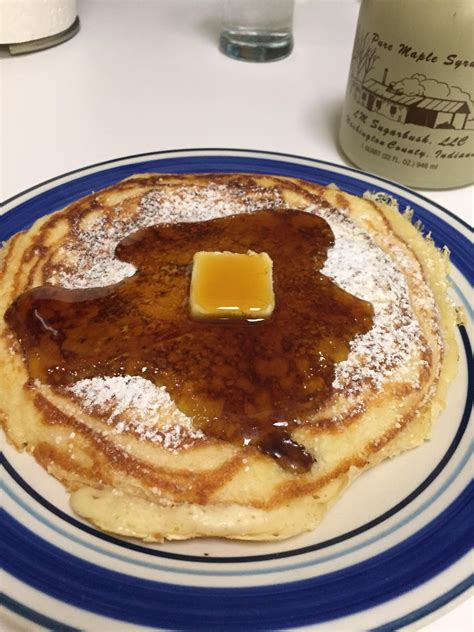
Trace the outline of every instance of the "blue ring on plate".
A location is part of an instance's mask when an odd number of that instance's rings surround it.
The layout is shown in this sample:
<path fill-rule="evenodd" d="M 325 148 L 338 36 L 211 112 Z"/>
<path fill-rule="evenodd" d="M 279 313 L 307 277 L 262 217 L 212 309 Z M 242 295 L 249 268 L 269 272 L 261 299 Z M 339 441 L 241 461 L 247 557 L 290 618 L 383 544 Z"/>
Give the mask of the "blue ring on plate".
<path fill-rule="evenodd" d="M 397 619 L 372 629 L 368 632 L 391 632 L 413 623 L 425 617 L 449 603 L 454 599 L 460 596 L 472 586 L 472 579 L 471 577 L 458 584 L 438 598 L 433 600 L 424 606 L 413 611 Z M 78 628 L 73 628 L 39 613 L 6 596 L 0 595 L 0 604 L 6 607 L 17 614 L 54 632 L 80 632 Z"/>
<path fill-rule="evenodd" d="M 454 599 L 460 596 L 472 586 L 472 578 L 468 578 L 458 584 L 438 598 L 433 600 L 424 606 L 413 611 L 397 619 L 372 629 L 368 632 L 391 632 L 421 619 L 449 603 Z M 78 628 L 73 628 L 35 611 L 8 597 L 0 595 L 0 604 L 6 607 L 17 614 L 54 632 L 80 632 Z"/>
<path fill-rule="evenodd" d="M 471 525 L 474 486 L 472 482 L 440 515 L 414 535 L 371 559 L 340 570 L 304 580 L 279 584 L 241 588 L 206 588 L 151 581 L 108 570 L 76 557 L 38 537 L 0 510 L 0 528 L 6 553 L 5 570 L 41 592 L 76 607 L 133 624 L 183 630 L 222 630 L 223 623 L 226 630 L 262 630 L 290 628 L 323 622 L 347 616 L 380 605 L 416 588 L 448 568 L 470 551 L 472 542 Z M 423 562 L 413 568 L 413 557 Z M 43 573 L 38 574 L 38 565 Z"/>
<path fill-rule="evenodd" d="M 44 615 L 3 594 L 0 594 L 0 604 L 6 608 L 24 618 L 53 632 L 82 632 L 77 628 L 75 628 L 60 622 Z"/>
<path fill-rule="evenodd" d="M 404 616 L 385 624 L 372 629 L 368 632 L 392 632 L 417 621 L 429 615 L 430 613 L 435 611 L 449 603 L 454 599 L 458 597 L 468 590 L 472 585 L 472 577 L 469 577 L 452 588 L 441 596 L 433 600 L 424 606 L 413 611 Z"/>

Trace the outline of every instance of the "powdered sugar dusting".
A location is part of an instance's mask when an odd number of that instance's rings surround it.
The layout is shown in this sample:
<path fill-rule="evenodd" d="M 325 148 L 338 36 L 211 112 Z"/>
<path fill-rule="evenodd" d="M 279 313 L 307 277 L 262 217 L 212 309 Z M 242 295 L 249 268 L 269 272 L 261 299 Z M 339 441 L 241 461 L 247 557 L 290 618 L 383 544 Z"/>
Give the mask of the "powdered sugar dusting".
<path fill-rule="evenodd" d="M 143 196 L 133 218 L 125 213 L 123 218 L 119 207 L 114 217 L 105 217 L 99 214 L 87 227 L 74 231 L 74 241 L 63 248 L 61 254 L 61 261 L 70 262 L 70 267 L 61 269 L 57 275 L 53 275 L 48 281 L 66 288 L 100 287 L 114 284 L 134 274 L 135 270 L 134 265 L 114 259 L 114 250 L 118 242 L 135 231 L 159 223 L 200 221 L 241 213 L 270 208 L 286 206 L 277 189 L 266 189 L 259 186 L 249 190 L 243 190 L 228 184 L 210 184 L 202 187 L 177 187 L 170 190 L 153 190 Z"/>
<path fill-rule="evenodd" d="M 241 190 L 226 184 L 211 184 L 204 187 L 185 187 L 174 189 L 171 194 L 165 190 L 153 190 L 142 197 L 140 208 L 145 216 L 154 218 L 154 222 L 158 217 L 160 222 L 188 222 L 198 220 L 202 221 L 234 214 L 254 211 L 279 206 L 286 206 L 283 201 L 277 189 L 267 189 L 257 186 L 248 190 Z"/>
<path fill-rule="evenodd" d="M 422 338 L 418 322 L 411 305 L 409 291 L 405 277 L 383 250 L 376 245 L 369 235 L 361 230 L 341 212 L 332 209 L 318 211 L 319 215 L 328 221 L 335 236 L 335 244 L 328 254 L 328 258 L 321 272 L 331 278 L 342 288 L 360 298 L 372 303 L 374 310 L 373 328 L 365 334 L 357 336 L 350 344 L 351 351 L 347 359 L 337 365 L 333 387 L 337 390 L 343 389 L 351 395 L 357 395 L 367 383 L 379 390 L 385 380 L 401 367 L 411 365 L 413 374 L 412 387 L 417 388 L 421 356 L 427 345 Z M 431 308 L 435 307 L 431 296 Z M 413 274 L 420 272 L 412 270 Z"/>
<path fill-rule="evenodd" d="M 144 440 L 149 440 L 162 444 L 165 448 L 172 450 L 189 445 L 195 440 L 203 437 L 202 432 L 194 428 L 192 420 L 177 409 L 165 388 L 156 386 L 149 381 L 137 376 L 118 376 L 114 377 L 96 377 L 79 381 L 69 388 L 70 392 L 80 400 L 84 410 L 104 415 L 107 423 L 112 426 L 111 433 L 132 432 Z"/>

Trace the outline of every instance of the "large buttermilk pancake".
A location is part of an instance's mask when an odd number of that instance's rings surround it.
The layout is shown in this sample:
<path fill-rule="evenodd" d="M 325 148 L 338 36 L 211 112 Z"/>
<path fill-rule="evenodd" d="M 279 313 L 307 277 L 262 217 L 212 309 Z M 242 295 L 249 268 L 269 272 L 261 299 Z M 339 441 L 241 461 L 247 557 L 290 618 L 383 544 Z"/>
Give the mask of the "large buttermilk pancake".
<path fill-rule="evenodd" d="M 356 476 L 384 459 L 422 444 L 444 405 L 448 384 L 455 374 L 458 351 L 455 340 L 456 311 L 447 297 L 447 256 L 395 209 L 373 197 L 364 200 L 336 189 L 282 177 L 247 175 L 172 175 L 148 174 L 134 176 L 37 221 L 28 231 L 16 235 L 4 246 L 0 266 L 0 415 L 8 440 L 19 450 L 26 450 L 70 491 L 73 511 L 105 531 L 152 541 L 210 536 L 256 540 L 283 539 L 317 526 L 329 506 Z M 87 367 L 65 386 L 34 377 L 35 357 L 28 355 L 28 324 L 15 315 L 26 292 L 43 285 L 71 289 L 100 288 L 96 295 L 134 275 L 135 267 L 115 256 L 115 248 L 123 239 L 145 227 L 256 213 L 267 209 L 278 212 L 293 208 L 323 218 L 333 233 L 333 244 L 320 264 L 320 272 L 353 297 L 367 302 L 374 316 L 369 328 L 351 338 L 345 358 L 332 357 L 330 338 L 323 353 L 336 363 L 328 396 L 301 418 L 291 419 L 291 441 L 309 454 L 310 466 L 298 471 L 283 467 L 272 455 L 250 443 L 211 436 L 178 406 L 165 387 L 148 379 L 146 373 L 87 375 Z M 290 369 L 271 364 L 282 384 L 291 383 Z M 212 371 L 213 356 L 209 353 L 209 376 L 218 379 Z M 276 303 L 285 301 L 275 284 Z"/>

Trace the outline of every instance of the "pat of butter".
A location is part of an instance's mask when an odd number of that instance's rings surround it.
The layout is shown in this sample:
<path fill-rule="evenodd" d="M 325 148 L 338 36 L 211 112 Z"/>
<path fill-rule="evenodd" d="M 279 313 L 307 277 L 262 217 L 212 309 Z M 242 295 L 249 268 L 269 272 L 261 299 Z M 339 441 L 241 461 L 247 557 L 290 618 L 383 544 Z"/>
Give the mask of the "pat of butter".
<path fill-rule="evenodd" d="M 245 254 L 226 252 L 213 252 L 199 251 L 194 254 L 190 291 L 190 308 L 192 317 L 202 319 L 211 318 L 225 318 L 264 319 L 270 317 L 273 312 L 275 304 L 272 274 L 273 262 L 267 253 L 256 253 L 250 250 Z"/>

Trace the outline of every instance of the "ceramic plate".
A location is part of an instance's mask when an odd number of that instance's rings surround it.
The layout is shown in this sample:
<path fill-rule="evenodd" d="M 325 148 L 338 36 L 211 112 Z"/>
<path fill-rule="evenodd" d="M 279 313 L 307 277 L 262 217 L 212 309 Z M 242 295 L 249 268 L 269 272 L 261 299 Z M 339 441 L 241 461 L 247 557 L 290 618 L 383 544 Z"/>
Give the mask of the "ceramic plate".
<path fill-rule="evenodd" d="M 447 408 L 434 427 L 431 441 L 360 476 L 337 503 L 317 531 L 278 543 L 236 543 L 207 539 L 150 546 L 99 532 L 70 513 L 66 491 L 37 465 L 33 458 L 5 446 L 3 457 L 3 486 L 2 535 L 6 575 L 3 582 L 8 625 L 41 626 L 50 630 L 86 630 L 91 631 L 161 629 L 242 631 L 307 627 L 326 630 L 361 629 L 391 630 L 423 624 L 466 594 L 470 581 L 470 437 L 469 422 L 472 379 L 468 363 L 471 345 L 465 328 L 459 326 L 460 372 L 450 389 Z M 345 167 L 294 156 L 253 151 L 208 149 L 165 152 L 128 157 L 89 167 L 59 177 L 28 190 L 8 201 L 0 221 L 0 241 L 29 226 L 35 219 L 137 172 L 252 172 L 292 176 L 323 184 L 335 183 L 342 189 L 361 196 L 366 190 L 383 191 L 397 198 L 401 210 L 410 207 L 437 244 L 449 246 L 452 263 L 452 297 L 472 317 L 468 296 L 472 267 L 468 227 L 461 220 L 421 195 L 383 179 Z"/>

